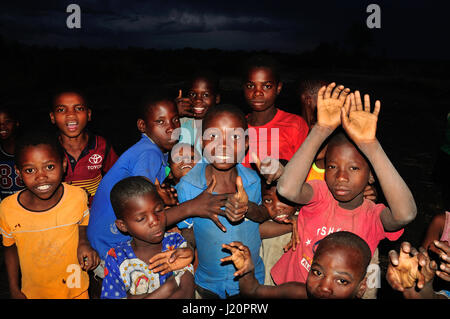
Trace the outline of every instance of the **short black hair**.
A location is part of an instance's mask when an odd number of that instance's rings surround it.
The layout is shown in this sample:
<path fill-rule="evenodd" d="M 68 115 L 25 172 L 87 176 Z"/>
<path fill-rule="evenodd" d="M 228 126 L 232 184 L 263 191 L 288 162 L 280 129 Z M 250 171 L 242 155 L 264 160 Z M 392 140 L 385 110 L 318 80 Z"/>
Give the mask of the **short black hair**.
<path fill-rule="evenodd" d="M 210 85 L 210 87 L 214 94 L 218 94 L 220 91 L 220 80 L 216 73 L 211 70 L 207 69 L 202 69 L 204 70 L 199 70 L 194 73 L 190 78 L 188 82 L 188 90 L 190 90 L 191 89 L 194 82 L 199 79 L 203 79 L 207 81 Z"/>
<path fill-rule="evenodd" d="M 317 79 L 304 79 L 297 82 L 297 92 L 299 97 L 305 92 L 311 95 L 314 95 L 318 93 L 319 89 L 323 86 L 328 84 L 325 80 Z"/>
<path fill-rule="evenodd" d="M 84 103 L 84 106 L 90 109 L 92 109 L 90 102 L 88 99 L 88 94 L 82 89 L 74 87 L 69 87 L 65 88 L 62 88 L 56 89 L 51 92 L 50 101 L 49 106 L 50 104 L 50 111 L 54 112 L 55 106 L 55 102 L 57 98 L 63 94 L 69 93 L 73 93 L 79 96 L 83 99 Z"/>
<path fill-rule="evenodd" d="M 61 144 L 58 139 L 58 136 L 52 130 L 48 129 L 35 129 L 29 128 L 21 133 L 18 137 L 16 142 L 15 149 L 16 166 L 20 168 L 21 158 L 26 147 L 33 146 L 41 145 L 41 144 L 50 146 L 57 154 L 62 162 L 65 157 L 65 153 L 63 148 Z"/>
<path fill-rule="evenodd" d="M 252 56 L 245 61 L 243 66 L 242 81 L 247 81 L 247 76 L 251 69 L 258 68 L 267 68 L 271 70 L 275 78 L 276 82 L 281 82 L 281 65 L 273 56 L 265 54 L 258 54 Z"/>
<path fill-rule="evenodd" d="M 366 241 L 359 236 L 353 233 L 346 231 L 338 231 L 340 232 L 335 232 L 328 235 L 319 242 L 316 252 L 325 244 L 332 244 L 350 248 L 354 248 L 360 252 L 362 257 L 362 264 L 363 272 L 362 279 L 365 275 L 371 260 L 372 256 L 371 250 Z"/>
<path fill-rule="evenodd" d="M 127 202 L 131 199 L 148 193 L 155 194 L 159 198 L 160 198 L 155 186 L 149 179 L 143 176 L 130 176 L 132 177 L 127 177 L 121 180 L 114 185 L 110 192 L 110 199 L 115 215 L 117 219 L 123 219 L 124 215 L 124 208 Z"/>
<path fill-rule="evenodd" d="M 168 89 L 164 88 L 159 88 L 145 94 L 138 103 L 137 110 L 137 118 L 145 120 L 151 110 L 156 104 L 157 102 L 166 101 L 170 101 L 174 104 L 174 99 L 176 96 L 173 92 Z"/>
<path fill-rule="evenodd" d="M 248 123 L 244 113 L 241 109 L 234 105 L 230 104 L 220 104 L 218 105 L 217 105 L 213 108 L 208 109 L 207 113 L 206 113 L 202 123 L 203 132 L 205 128 L 208 121 L 209 122 L 210 121 L 214 118 L 220 115 L 220 114 L 227 113 L 234 115 L 241 121 L 244 131 L 248 129 Z"/>

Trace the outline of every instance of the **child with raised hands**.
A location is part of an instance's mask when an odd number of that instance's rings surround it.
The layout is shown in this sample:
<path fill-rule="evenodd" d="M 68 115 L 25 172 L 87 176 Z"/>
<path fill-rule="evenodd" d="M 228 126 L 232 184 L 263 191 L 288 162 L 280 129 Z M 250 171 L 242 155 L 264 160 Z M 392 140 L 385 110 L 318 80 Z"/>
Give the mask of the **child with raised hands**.
<path fill-rule="evenodd" d="M 334 299 L 344 299 L 361 298 L 366 288 L 366 270 L 371 258 L 371 252 L 366 242 L 356 235 L 350 232 L 340 231 L 329 235 L 322 239 L 318 245 L 313 259 L 312 266 L 305 283 L 291 281 L 277 286 L 260 285 L 254 276 L 254 267 L 249 248 L 239 242 L 234 242 L 222 245 L 223 248 L 231 252 L 231 255 L 221 259 L 221 262 L 232 262 L 237 270 L 234 274 L 239 280 L 241 294 L 245 297 L 264 299 L 284 298 L 301 299 L 311 298 Z"/>
<path fill-rule="evenodd" d="M 277 184 L 277 189 L 280 195 L 293 202 L 303 205 L 297 223 L 301 245 L 294 251 L 290 251 L 284 254 L 272 270 L 271 274 L 276 284 L 292 281 L 305 282 L 314 256 L 314 248 L 317 242 L 329 233 L 344 230 L 357 234 L 367 242 L 373 254 L 379 242 L 383 239 L 397 240 L 403 232 L 402 228 L 415 218 L 417 211 L 414 199 L 409 189 L 384 152 L 376 137 L 376 126 L 381 103 L 377 100 L 372 113 L 368 94 L 364 96 L 364 106 L 359 91 L 347 95 L 350 90 L 332 83 L 319 89 L 317 108 L 317 122 L 304 142 L 285 168 Z M 325 181 L 317 180 L 304 182 L 320 146 L 342 123 L 344 132 L 334 135 L 329 141 L 325 158 Z M 388 205 L 376 204 L 364 198 L 363 190 L 373 177 L 369 164 L 370 162 L 377 176 Z"/>
<path fill-rule="evenodd" d="M 418 252 L 408 241 L 401 244 L 399 254 L 394 250 L 389 251 L 389 258 L 390 260 L 386 274 L 386 280 L 393 289 L 402 293 L 405 299 L 446 299 L 450 298 L 450 290 L 446 290 L 434 291 L 433 286 L 433 282 L 436 275 L 450 283 L 450 246 L 443 242 L 435 241 L 433 244 L 442 252 L 441 256 L 442 262 L 438 269 L 438 265 L 435 260 L 431 260 L 426 249 L 420 246 Z"/>

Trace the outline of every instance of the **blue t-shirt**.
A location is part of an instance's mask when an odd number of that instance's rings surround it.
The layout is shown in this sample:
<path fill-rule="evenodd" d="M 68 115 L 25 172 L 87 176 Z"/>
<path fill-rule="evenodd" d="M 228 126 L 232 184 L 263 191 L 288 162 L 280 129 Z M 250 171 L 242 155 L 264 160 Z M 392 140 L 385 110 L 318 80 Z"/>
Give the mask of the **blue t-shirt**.
<path fill-rule="evenodd" d="M 226 217 L 217 216 L 228 231 L 223 232 L 214 222 L 207 218 L 193 217 L 178 223 L 179 229 L 193 227 L 198 256 L 198 267 L 195 274 L 195 280 L 196 284 L 217 294 L 222 298 L 226 298 L 226 295 L 231 296 L 239 293 L 239 282 L 234 276 L 236 269 L 232 263 L 222 264 L 219 259 L 230 256 L 230 252 L 223 250 L 222 244 L 227 244 L 233 241 L 240 241 L 250 249 L 253 262 L 255 266 L 255 277 L 262 285 L 264 281 L 264 265 L 259 255 L 261 243 L 258 223 L 246 219 L 238 223 L 231 224 Z M 182 178 L 176 186 L 178 197 L 180 203 L 195 198 L 207 188 L 205 172 L 208 163 L 202 162 L 196 164 L 192 170 Z M 236 166 L 238 174 L 242 179 L 244 187 L 250 201 L 261 205 L 261 180 L 255 171 L 238 164 Z"/>
<path fill-rule="evenodd" d="M 127 298 L 127 292 L 133 295 L 138 295 L 152 292 L 164 284 L 168 278 L 174 274 L 173 271 L 161 276 L 159 273 L 153 273 L 148 267 L 147 262 L 140 260 L 135 254 L 130 241 L 126 241 L 109 250 L 105 262 L 105 276 L 102 283 L 101 299 L 110 299 Z M 187 245 L 183 237 L 177 233 L 165 233 L 162 243 L 162 252 L 169 250 L 173 250 L 180 247 L 186 247 Z M 179 276 L 183 274 L 186 269 L 193 274 L 193 266 L 189 265 L 179 272 Z"/>
<path fill-rule="evenodd" d="M 91 245 L 98 253 L 101 259 L 105 260 L 107 251 L 112 247 L 116 246 L 120 243 L 131 239 L 131 237 L 120 232 L 115 224 L 116 217 L 113 210 L 110 200 L 110 193 L 115 184 L 126 177 L 135 176 L 145 176 L 155 183 L 155 177 L 162 183 L 166 177 L 165 168 L 169 165 L 167 164 L 168 154 L 163 154 L 161 150 L 143 133 L 141 139 L 122 154 L 116 162 L 102 179 L 94 197 L 90 211 L 90 219 L 87 231 L 87 235 Z"/>

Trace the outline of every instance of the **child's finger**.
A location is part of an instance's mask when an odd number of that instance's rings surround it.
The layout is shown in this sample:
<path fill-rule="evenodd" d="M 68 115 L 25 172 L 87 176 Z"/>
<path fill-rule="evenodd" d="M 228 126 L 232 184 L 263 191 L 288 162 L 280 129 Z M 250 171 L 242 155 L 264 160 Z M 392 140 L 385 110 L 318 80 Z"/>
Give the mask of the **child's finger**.
<path fill-rule="evenodd" d="M 336 84 L 337 83 L 333 82 L 331 83 L 327 86 L 324 94 L 324 98 L 326 99 L 331 97 L 331 93 L 333 89 L 336 85 Z"/>
<path fill-rule="evenodd" d="M 365 94 L 364 97 L 364 111 L 366 112 L 370 112 L 370 96 L 367 94 Z"/>
<path fill-rule="evenodd" d="M 336 99 L 340 96 L 339 95 L 344 88 L 344 86 L 342 85 L 337 86 L 335 89 L 334 89 L 332 93 L 331 98 Z"/>
<path fill-rule="evenodd" d="M 339 99 L 342 103 L 343 102 L 345 101 L 347 97 L 350 92 L 350 89 L 348 88 L 344 88 L 346 89 L 342 90 L 341 95 L 340 93 Z"/>
<path fill-rule="evenodd" d="M 361 98 L 360 93 L 357 89 L 354 94 L 355 98 L 355 103 L 356 109 L 357 111 L 361 111 L 363 110 Z"/>
<path fill-rule="evenodd" d="M 350 105 L 349 112 L 353 112 L 356 111 L 356 104 L 355 95 L 356 94 L 352 93 L 350 95 Z"/>
<path fill-rule="evenodd" d="M 388 252 L 389 259 L 392 265 L 397 266 L 399 263 L 399 258 L 398 253 L 394 250 L 392 250 Z"/>
<path fill-rule="evenodd" d="M 318 92 L 318 103 L 323 101 L 324 97 L 324 94 L 327 88 L 328 87 L 324 85 L 324 86 L 321 87 Z"/>
<path fill-rule="evenodd" d="M 375 103 L 375 105 L 373 113 L 375 115 L 378 117 L 380 111 L 381 105 L 380 101 L 378 100 L 376 100 Z"/>
<path fill-rule="evenodd" d="M 181 98 L 182 96 L 182 91 L 183 90 L 179 89 L 179 93 L 178 98 Z"/>

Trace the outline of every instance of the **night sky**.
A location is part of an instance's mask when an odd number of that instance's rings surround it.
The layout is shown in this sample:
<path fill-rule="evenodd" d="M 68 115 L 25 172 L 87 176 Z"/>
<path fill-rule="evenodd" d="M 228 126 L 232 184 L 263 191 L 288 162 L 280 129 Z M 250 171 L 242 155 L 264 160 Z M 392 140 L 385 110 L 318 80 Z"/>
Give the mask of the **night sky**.
<path fill-rule="evenodd" d="M 119 1 L 114 0 L 20 1 L 3 1 L 0 5 L 0 33 L 5 41 L 14 40 L 26 44 L 46 45 L 62 47 L 138 47 L 162 49 L 175 49 L 187 47 L 206 49 L 215 48 L 225 50 L 265 50 L 287 52 L 302 52 L 313 49 L 321 43 L 337 43 L 343 47 L 362 43 L 368 45 L 373 54 L 399 58 L 449 58 L 449 42 L 447 36 L 449 29 L 449 5 L 435 1 L 249 1 L 145 1 L 141 0 Z M 366 25 L 367 14 L 366 9 L 370 3 L 377 3 L 381 9 L 381 29 L 368 29 Z M 66 9 L 71 2 L 81 7 L 81 29 L 69 29 L 66 25 L 67 14 Z"/>

